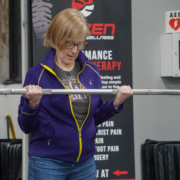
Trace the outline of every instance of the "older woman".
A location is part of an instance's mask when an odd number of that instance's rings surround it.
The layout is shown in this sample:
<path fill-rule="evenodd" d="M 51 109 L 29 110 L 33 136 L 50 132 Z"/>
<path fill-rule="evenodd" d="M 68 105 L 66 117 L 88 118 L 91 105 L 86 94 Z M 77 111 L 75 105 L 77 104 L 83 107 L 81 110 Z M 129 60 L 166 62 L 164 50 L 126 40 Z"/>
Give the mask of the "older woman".
<path fill-rule="evenodd" d="M 101 81 L 99 71 L 97 67 L 89 61 L 82 51 L 87 46 L 86 38 L 90 33 L 87 22 L 84 16 L 77 10 L 71 8 L 62 11 L 54 17 L 45 34 L 44 45 L 52 47 L 42 62 L 29 69 L 26 76 L 23 88 L 27 89 L 27 93 L 21 97 L 18 120 L 20 127 L 24 133 L 29 133 L 34 132 L 29 145 L 29 168 L 28 179 L 43 180 L 96 180 L 96 167 L 93 155 L 96 153 L 94 141 L 97 133 L 97 126 L 123 110 L 123 103 L 128 97 L 132 95 L 132 89 L 128 86 L 117 87 L 118 93 L 115 98 L 108 102 L 104 103 L 99 95 L 90 95 L 86 94 L 80 95 L 42 95 L 42 89 L 101 89 Z"/>

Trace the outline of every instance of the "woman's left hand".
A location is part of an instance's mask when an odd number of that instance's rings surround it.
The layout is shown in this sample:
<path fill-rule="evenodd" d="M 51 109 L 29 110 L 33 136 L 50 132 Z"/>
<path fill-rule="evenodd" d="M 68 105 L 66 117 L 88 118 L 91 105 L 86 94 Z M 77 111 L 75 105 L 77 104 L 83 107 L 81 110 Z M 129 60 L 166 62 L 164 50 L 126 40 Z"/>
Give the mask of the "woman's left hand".
<path fill-rule="evenodd" d="M 128 98 L 133 94 L 132 90 L 130 86 L 119 86 L 121 87 L 117 87 L 118 92 L 114 100 L 114 107 L 117 108 Z"/>

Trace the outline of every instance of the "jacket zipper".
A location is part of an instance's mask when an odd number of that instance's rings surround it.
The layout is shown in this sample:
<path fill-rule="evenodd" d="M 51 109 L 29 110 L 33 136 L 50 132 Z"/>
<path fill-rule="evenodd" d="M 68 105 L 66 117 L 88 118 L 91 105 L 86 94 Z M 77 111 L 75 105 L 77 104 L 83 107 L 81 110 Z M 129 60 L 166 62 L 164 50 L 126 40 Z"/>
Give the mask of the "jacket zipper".
<path fill-rule="evenodd" d="M 91 100 L 90 94 L 89 96 L 88 94 L 89 98 L 89 102 L 88 111 L 87 115 L 82 124 L 80 128 L 79 127 L 77 120 L 73 114 L 75 121 L 76 119 L 77 128 L 78 126 L 79 135 L 80 149 L 79 154 L 77 160 L 78 163 L 82 152 L 82 133 L 81 135 L 82 128 L 84 124 L 87 119 L 87 118 L 89 115 Z M 78 81 L 81 86 L 85 89 L 86 89 L 81 83 L 79 79 L 79 76 L 81 72 L 85 69 L 86 63 L 85 61 L 83 69 L 78 73 L 77 78 Z"/>
<path fill-rule="evenodd" d="M 76 162 L 80 162 L 79 161 L 82 151 L 82 133 L 81 135 L 82 128 L 89 114 L 90 109 L 91 99 L 90 94 L 89 96 L 89 104 L 88 111 L 87 115 L 82 124 L 80 128 L 77 120 L 75 116 L 73 111 L 71 98 L 69 94 L 68 95 L 71 109 L 71 112 L 76 123 L 78 131 L 79 137 L 79 152 L 78 157 L 76 161 Z M 67 89 L 66 87 L 58 77 L 54 71 L 52 69 L 45 65 L 41 64 L 43 67 L 54 75 L 55 75 L 57 79 L 58 79 L 65 89 Z M 77 78 L 78 81 L 83 88 L 86 89 L 80 82 L 79 77 L 80 73 L 85 69 L 86 63 L 85 61 L 83 69 L 78 73 Z M 49 141 L 49 143 L 48 146 L 50 143 Z"/>

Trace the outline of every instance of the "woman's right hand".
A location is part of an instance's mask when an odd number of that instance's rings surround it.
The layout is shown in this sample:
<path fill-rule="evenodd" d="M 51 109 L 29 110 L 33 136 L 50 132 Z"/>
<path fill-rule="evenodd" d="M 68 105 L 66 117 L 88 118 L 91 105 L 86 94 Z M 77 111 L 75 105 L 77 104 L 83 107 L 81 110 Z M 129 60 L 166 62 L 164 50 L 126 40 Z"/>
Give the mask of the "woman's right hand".
<path fill-rule="evenodd" d="M 23 87 L 23 89 L 27 89 L 27 93 L 23 95 L 21 95 L 27 99 L 29 104 L 32 108 L 36 108 L 39 104 L 42 97 L 42 88 L 40 86 L 36 85 L 30 85 Z"/>

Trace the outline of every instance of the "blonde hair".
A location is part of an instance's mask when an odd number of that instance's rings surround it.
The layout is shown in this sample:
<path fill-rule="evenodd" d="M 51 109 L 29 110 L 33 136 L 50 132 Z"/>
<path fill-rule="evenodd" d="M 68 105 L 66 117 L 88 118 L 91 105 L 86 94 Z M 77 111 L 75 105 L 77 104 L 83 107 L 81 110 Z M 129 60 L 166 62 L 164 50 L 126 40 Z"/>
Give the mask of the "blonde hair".
<path fill-rule="evenodd" d="M 50 46 L 56 49 L 58 48 L 62 48 L 64 46 L 65 42 L 69 40 L 73 40 L 78 36 L 82 34 L 85 34 L 85 38 L 86 37 L 91 34 L 89 29 L 88 27 L 88 23 L 86 19 L 81 12 L 77 10 L 72 8 L 67 8 L 69 9 L 66 9 L 57 14 L 52 20 L 44 35 L 44 45 L 47 46 L 51 45 Z"/>

